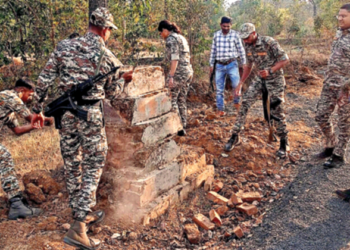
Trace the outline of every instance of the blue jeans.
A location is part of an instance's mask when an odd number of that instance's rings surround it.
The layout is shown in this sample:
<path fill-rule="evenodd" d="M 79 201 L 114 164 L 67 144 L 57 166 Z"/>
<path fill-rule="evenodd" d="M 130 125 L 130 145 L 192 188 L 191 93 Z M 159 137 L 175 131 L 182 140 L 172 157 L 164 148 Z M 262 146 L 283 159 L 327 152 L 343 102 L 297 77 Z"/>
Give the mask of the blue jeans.
<path fill-rule="evenodd" d="M 235 89 L 239 83 L 240 79 L 237 61 L 236 60 L 227 65 L 223 65 L 218 63 L 216 66 L 215 76 L 216 86 L 217 91 L 216 92 L 216 97 L 217 107 L 219 111 L 224 111 L 224 94 L 226 78 L 227 74 L 230 78 L 232 83 L 232 88 Z M 235 103 L 239 103 L 240 101 L 240 97 L 235 97 L 234 102 Z"/>

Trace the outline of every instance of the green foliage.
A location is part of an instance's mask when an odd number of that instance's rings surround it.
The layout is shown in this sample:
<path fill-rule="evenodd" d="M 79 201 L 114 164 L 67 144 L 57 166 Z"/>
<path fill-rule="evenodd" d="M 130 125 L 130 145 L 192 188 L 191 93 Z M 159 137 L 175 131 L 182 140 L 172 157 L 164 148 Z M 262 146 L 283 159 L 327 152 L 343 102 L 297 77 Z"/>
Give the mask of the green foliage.
<path fill-rule="evenodd" d="M 10 63 L 12 57 L 21 57 L 24 62 L 25 66 L 22 71 L 16 72 L 17 76 L 21 76 L 27 72 L 34 72 L 33 78 L 35 79 L 38 71 L 43 65 L 45 60 L 59 41 L 65 38 L 70 34 L 74 32 L 78 32 L 82 33 L 86 26 L 87 12 L 86 0 L 77 0 L 73 1 L 67 0 L 56 1 L 52 0 L 9 0 L 2 3 L 0 7 L 0 26 L 2 30 L 0 37 L 0 66 Z M 8 82 L 12 81 L 11 76 L 0 80 Z"/>
<path fill-rule="evenodd" d="M 220 28 L 219 23 L 222 16 L 227 15 L 233 18 L 233 29 L 238 30 L 243 23 L 250 22 L 255 24 L 259 33 L 266 35 L 293 38 L 301 38 L 315 35 L 322 36 L 328 32 L 333 34 L 337 24 L 335 17 L 340 7 L 347 0 L 310 0 L 306 1 L 294 0 L 247 0 L 235 1 L 229 7 L 224 0 L 108 0 L 109 8 L 115 18 L 115 22 L 119 29 L 114 33 L 108 44 L 109 48 L 126 64 L 137 65 L 142 57 L 155 56 L 160 59 L 164 50 L 157 28 L 160 20 L 167 19 L 178 24 L 189 43 L 196 77 L 205 73 L 205 66 L 208 66 L 209 54 L 213 33 Z M 0 4 L 0 27 L 2 31 L 0 35 L 0 67 L 11 63 L 13 57 L 21 57 L 25 66 L 20 70 L 14 71 L 15 77 L 30 75 L 34 81 L 46 62 L 50 54 L 59 41 L 66 38 L 73 32 L 85 34 L 88 23 L 88 0 L 3 0 Z M 13 76 L 2 74 L 0 78 L 0 86 L 14 81 Z M 317 16 L 313 15 L 316 6 Z"/>

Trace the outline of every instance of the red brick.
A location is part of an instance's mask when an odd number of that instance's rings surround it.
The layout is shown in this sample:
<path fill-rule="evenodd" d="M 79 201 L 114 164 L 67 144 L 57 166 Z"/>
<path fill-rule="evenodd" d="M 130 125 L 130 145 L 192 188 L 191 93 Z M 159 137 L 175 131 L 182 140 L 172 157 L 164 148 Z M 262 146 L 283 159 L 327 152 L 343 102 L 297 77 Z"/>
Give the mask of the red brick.
<path fill-rule="evenodd" d="M 189 240 L 191 244 L 198 244 L 201 238 L 201 235 L 196 224 L 190 223 L 192 224 L 187 224 L 184 226 L 184 230 L 188 239 Z"/>
<path fill-rule="evenodd" d="M 227 204 L 228 207 L 232 208 L 236 207 L 235 206 L 232 201 L 230 198 Z"/>
<path fill-rule="evenodd" d="M 231 201 L 233 205 L 239 205 L 243 203 L 242 199 L 235 194 L 232 194 L 230 198 L 230 202 Z"/>
<path fill-rule="evenodd" d="M 246 203 L 244 203 L 238 206 L 237 207 L 238 210 L 247 214 L 250 216 L 255 214 L 258 213 L 258 210 L 256 206 Z"/>
<path fill-rule="evenodd" d="M 212 201 L 218 204 L 225 205 L 227 204 L 228 200 L 228 199 L 220 195 L 215 192 L 212 191 L 208 193 L 207 198 Z"/>
<path fill-rule="evenodd" d="M 204 191 L 208 192 L 212 190 L 213 178 L 213 176 L 209 176 L 206 180 L 204 186 Z"/>
<path fill-rule="evenodd" d="M 237 226 L 234 230 L 235 231 L 233 231 L 235 235 L 239 238 L 242 238 L 244 236 L 243 229 L 242 231 L 241 227 Z"/>
<path fill-rule="evenodd" d="M 222 223 L 221 219 L 217 212 L 216 211 L 212 209 L 209 213 L 210 220 L 214 223 L 219 227 L 221 227 Z"/>
<path fill-rule="evenodd" d="M 206 230 L 213 230 L 215 228 L 215 224 L 212 223 L 207 217 L 202 214 L 198 214 L 194 216 L 192 220 L 199 226 Z"/>
<path fill-rule="evenodd" d="M 241 197 L 244 202 L 251 202 L 255 201 L 255 200 L 260 202 L 262 197 L 261 197 L 260 193 L 256 192 L 246 192 L 248 193 L 243 193 Z"/>
<path fill-rule="evenodd" d="M 217 192 L 218 192 L 222 189 L 224 185 L 221 181 L 217 180 L 215 180 L 213 184 L 212 191 Z"/>
<path fill-rule="evenodd" d="M 229 210 L 229 208 L 225 205 L 221 206 L 220 207 L 216 209 L 216 212 L 221 216 L 225 215 Z"/>

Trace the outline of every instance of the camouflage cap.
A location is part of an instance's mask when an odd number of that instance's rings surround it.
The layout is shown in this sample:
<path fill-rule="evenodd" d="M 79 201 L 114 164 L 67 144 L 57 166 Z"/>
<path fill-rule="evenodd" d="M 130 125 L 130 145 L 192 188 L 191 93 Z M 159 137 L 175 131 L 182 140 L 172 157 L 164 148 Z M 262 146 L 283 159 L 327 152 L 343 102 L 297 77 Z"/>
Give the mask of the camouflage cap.
<path fill-rule="evenodd" d="M 103 7 L 100 7 L 93 11 L 90 18 L 90 23 L 100 27 L 105 27 L 109 28 L 110 27 L 115 29 L 119 29 L 113 24 L 114 19 L 112 15 L 109 11 L 109 10 Z"/>
<path fill-rule="evenodd" d="M 241 39 L 245 39 L 248 38 L 251 33 L 255 31 L 255 27 L 254 24 L 250 23 L 245 23 L 241 26 L 240 33 L 240 37 Z"/>

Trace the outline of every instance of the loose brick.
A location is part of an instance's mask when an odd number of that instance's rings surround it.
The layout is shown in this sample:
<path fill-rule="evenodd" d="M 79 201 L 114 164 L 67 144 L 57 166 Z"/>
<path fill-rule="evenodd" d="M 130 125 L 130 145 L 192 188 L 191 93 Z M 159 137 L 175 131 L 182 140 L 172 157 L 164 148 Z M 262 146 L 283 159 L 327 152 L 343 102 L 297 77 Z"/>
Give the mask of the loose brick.
<path fill-rule="evenodd" d="M 214 224 L 211 222 L 210 222 L 209 218 L 208 218 L 202 214 L 198 214 L 194 216 L 192 220 L 199 226 L 206 230 L 213 230 L 215 228 L 215 224 Z"/>
<path fill-rule="evenodd" d="M 239 205 L 243 203 L 242 199 L 235 194 L 232 194 L 230 198 L 230 202 L 231 201 L 233 205 Z"/>
<path fill-rule="evenodd" d="M 212 191 L 217 192 L 218 192 L 222 189 L 224 185 L 221 181 L 217 180 L 215 180 L 213 184 Z"/>
<path fill-rule="evenodd" d="M 208 193 L 207 198 L 212 201 L 218 204 L 225 205 L 227 204 L 228 200 L 228 199 L 220 195 L 215 192 L 212 191 Z"/>
<path fill-rule="evenodd" d="M 259 201 L 259 202 L 261 201 L 261 197 L 260 193 L 256 192 L 246 192 L 248 193 L 243 193 L 241 197 L 244 202 L 248 202 Z"/>
<path fill-rule="evenodd" d="M 244 236 L 243 229 L 242 231 L 241 227 L 237 226 L 234 230 L 235 231 L 233 231 L 235 235 L 239 238 L 242 238 Z"/>
<path fill-rule="evenodd" d="M 220 207 L 216 209 L 216 212 L 221 216 L 225 215 L 229 210 L 229 208 L 225 205 L 224 205 L 220 206 Z"/>
<path fill-rule="evenodd" d="M 232 208 L 236 207 L 235 206 L 232 201 L 231 199 L 230 199 L 227 204 L 228 207 Z"/>
<path fill-rule="evenodd" d="M 221 227 L 222 223 L 221 219 L 217 212 L 216 211 L 212 209 L 209 213 L 210 220 L 214 223 L 219 227 Z"/>
<path fill-rule="evenodd" d="M 206 180 L 204 186 L 204 191 L 208 192 L 212 190 L 213 181 L 213 179 L 214 181 L 213 176 L 209 176 Z"/>
<path fill-rule="evenodd" d="M 198 244 L 200 240 L 201 236 L 201 235 L 196 224 L 190 223 L 192 224 L 186 224 L 184 227 L 185 232 L 187 237 L 191 244 Z"/>
<path fill-rule="evenodd" d="M 247 214 L 250 216 L 255 214 L 258 213 L 258 210 L 256 206 L 246 203 L 244 203 L 238 206 L 237 207 L 238 210 Z"/>

